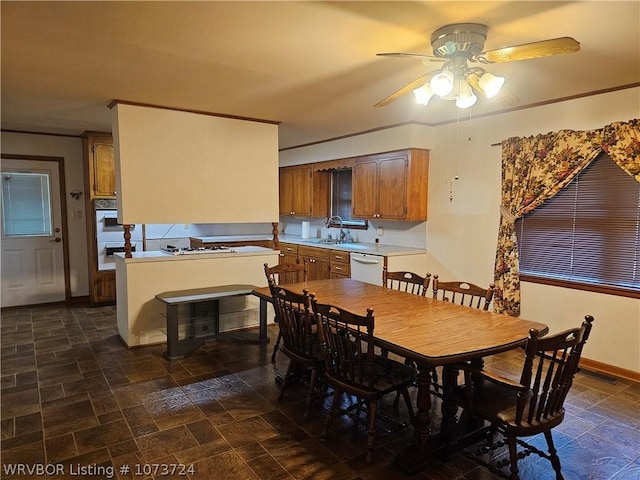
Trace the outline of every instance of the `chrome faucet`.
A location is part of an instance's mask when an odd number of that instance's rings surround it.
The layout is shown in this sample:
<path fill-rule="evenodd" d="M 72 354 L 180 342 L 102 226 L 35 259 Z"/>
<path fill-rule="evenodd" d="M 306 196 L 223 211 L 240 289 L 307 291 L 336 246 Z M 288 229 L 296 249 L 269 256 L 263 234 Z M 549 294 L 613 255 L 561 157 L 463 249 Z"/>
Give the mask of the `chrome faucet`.
<path fill-rule="evenodd" d="M 343 230 L 343 220 L 340 216 L 336 215 L 329 217 L 326 223 L 327 227 L 329 227 L 333 219 L 334 220 L 338 220 L 340 223 L 340 228 L 339 241 L 342 242 L 345 240 L 346 236 L 345 232 Z"/>

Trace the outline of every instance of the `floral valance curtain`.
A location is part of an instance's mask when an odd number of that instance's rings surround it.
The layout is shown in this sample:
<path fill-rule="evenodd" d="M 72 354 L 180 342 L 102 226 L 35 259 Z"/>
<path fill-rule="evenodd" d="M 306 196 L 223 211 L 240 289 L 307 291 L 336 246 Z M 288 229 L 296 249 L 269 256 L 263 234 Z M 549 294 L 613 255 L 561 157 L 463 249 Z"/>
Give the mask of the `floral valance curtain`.
<path fill-rule="evenodd" d="M 636 119 L 627 122 L 617 122 L 598 130 L 582 131 L 565 130 L 523 138 L 513 137 L 502 142 L 502 179 L 501 214 L 495 265 L 495 281 L 496 289 L 494 308 L 496 312 L 517 316 L 520 312 L 520 289 L 518 252 L 515 228 L 515 220 L 546 202 L 566 186 L 604 150 L 624 171 L 633 176 L 640 182 L 640 120 Z"/>

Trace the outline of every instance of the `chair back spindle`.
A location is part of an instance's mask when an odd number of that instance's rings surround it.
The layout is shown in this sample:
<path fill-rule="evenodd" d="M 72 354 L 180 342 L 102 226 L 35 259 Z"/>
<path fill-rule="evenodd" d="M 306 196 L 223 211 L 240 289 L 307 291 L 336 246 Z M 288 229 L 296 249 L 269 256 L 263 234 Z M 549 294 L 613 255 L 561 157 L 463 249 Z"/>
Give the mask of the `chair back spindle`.
<path fill-rule="evenodd" d="M 383 285 L 387 288 L 422 296 L 426 296 L 429 286 L 431 278 L 431 274 L 427 273 L 424 277 L 408 271 L 400 271 L 388 272 L 386 265 L 383 269 Z"/>
<path fill-rule="evenodd" d="M 439 280 L 438 275 L 434 275 L 433 280 L 433 298 L 479 309 L 488 310 L 494 295 L 495 286 L 492 282 L 488 288 L 484 288 L 469 282 L 461 282 L 457 281 L 443 282 Z"/>
<path fill-rule="evenodd" d="M 361 316 L 332 305 L 316 303 L 314 299 L 313 309 L 316 314 L 319 339 L 325 362 L 325 375 L 337 381 L 355 385 L 364 391 L 373 391 L 374 373 L 374 318 L 372 309 L 367 309 L 366 316 Z"/>
<path fill-rule="evenodd" d="M 590 334 L 592 318 L 588 316 L 580 327 L 567 330 L 546 338 L 539 338 L 538 331 L 532 330 L 525 350 L 525 361 L 520 381 L 521 385 L 530 385 L 529 391 L 519 395 L 516 416 L 516 424 L 520 425 L 524 419 L 529 424 L 546 420 L 557 415 L 562 414 L 564 402 L 572 384 L 574 376 L 577 371 L 583 347 Z"/>
<path fill-rule="evenodd" d="M 310 309 L 311 305 L 308 290 L 304 289 L 302 295 L 292 292 L 281 286 L 272 286 L 271 290 L 274 308 L 282 338 L 283 344 L 281 348 L 284 353 L 302 360 L 314 359 L 314 344 L 313 340 L 315 333 L 312 328 Z"/>
<path fill-rule="evenodd" d="M 279 264 L 272 267 L 269 267 L 267 263 L 264 264 L 264 270 L 269 285 L 281 285 L 290 283 L 307 282 L 308 270 L 306 262 L 291 264 Z"/>

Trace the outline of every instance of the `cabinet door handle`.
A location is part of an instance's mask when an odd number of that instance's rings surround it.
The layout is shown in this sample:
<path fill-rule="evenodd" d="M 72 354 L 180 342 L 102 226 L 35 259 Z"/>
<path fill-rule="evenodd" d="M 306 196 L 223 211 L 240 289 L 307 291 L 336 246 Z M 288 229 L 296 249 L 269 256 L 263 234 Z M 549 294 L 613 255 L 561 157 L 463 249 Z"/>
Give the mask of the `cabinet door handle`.
<path fill-rule="evenodd" d="M 339 255 L 335 255 L 335 258 L 339 260 L 343 260 L 345 258 Z"/>
<path fill-rule="evenodd" d="M 337 266 L 333 267 L 336 269 L 334 270 L 341 271 L 342 271 L 342 267 Z"/>
<path fill-rule="evenodd" d="M 309 263 L 316 263 L 316 260 L 314 259 L 309 259 Z"/>

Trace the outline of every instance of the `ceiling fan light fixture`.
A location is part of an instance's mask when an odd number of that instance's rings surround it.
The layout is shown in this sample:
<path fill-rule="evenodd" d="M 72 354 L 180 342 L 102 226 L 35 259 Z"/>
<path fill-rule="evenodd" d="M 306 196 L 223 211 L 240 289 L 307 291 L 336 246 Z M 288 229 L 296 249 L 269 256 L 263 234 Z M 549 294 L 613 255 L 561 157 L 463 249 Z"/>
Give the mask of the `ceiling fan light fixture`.
<path fill-rule="evenodd" d="M 500 91 L 505 82 L 505 77 L 496 76 L 490 73 L 486 72 L 479 78 L 479 85 L 488 98 L 492 98 L 496 96 Z"/>
<path fill-rule="evenodd" d="M 452 92 L 454 84 L 454 74 L 448 70 L 444 70 L 433 76 L 430 82 L 430 87 L 433 92 L 437 95 L 441 97 L 448 95 Z"/>
<path fill-rule="evenodd" d="M 426 106 L 434 94 L 430 87 L 429 83 L 426 83 L 420 87 L 413 90 L 416 102 L 422 105 Z"/>
<path fill-rule="evenodd" d="M 457 107 L 462 109 L 469 108 L 474 105 L 477 101 L 477 97 L 475 94 L 471 93 L 470 95 L 459 96 L 456 100 L 456 105 Z"/>

